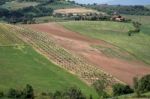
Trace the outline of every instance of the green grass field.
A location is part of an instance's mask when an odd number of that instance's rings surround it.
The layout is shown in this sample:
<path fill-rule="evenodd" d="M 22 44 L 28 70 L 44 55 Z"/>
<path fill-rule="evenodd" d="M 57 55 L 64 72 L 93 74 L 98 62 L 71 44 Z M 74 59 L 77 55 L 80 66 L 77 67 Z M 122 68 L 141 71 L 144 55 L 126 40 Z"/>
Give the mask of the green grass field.
<path fill-rule="evenodd" d="M 3 5 L 1 6 L 4 8 L 11 10 L 15 10 L 27 7 L 31 6 L 35 6 L 39 4 L 36 2 L 23 2 L 13 1 L 11 2 L 7 2 Z"/>
<path fill-rule="evenodd" d="M 150 45 L 149 40 L 150 42 L 150 36 L 146 33 L 149 33 L 150 32 L 149 25 L 146 26 L 148 27 L 142 27 L 142 32 L 141 32 L 137 34 L 132 35 L 134 36 L 129 37 L 127 33 L 129 31 L 127 30 L 133 29 L 133 28 L 132 24 L 128 23 L 111 22 L 109 21 L 81 21 L 79 22 L 71 21 L 69 22 L 60 22 L 63 26 L 71 30 L 79 33 L 83 35 L 88 36 L 92 38 L 99 39 L 106 41 L 116 46 L 117 46 L 123 50 L 127 51 L 134 56 L 139 60 L 141 60 L 148 64 L 150 64 Z"/>
<path fill-rule="evenodd" d="M 150 23 L 149 19 L 150 21 L 150 16 L 142 16 L 128 15 L 123 15 L 127 18 L 129 18 L 133 20 L 133 21 L 137 21 L 141 23 L 142 23 L 142 32 L 146 34 L 150 35 Z"/>
<path fill-rule="evenodd" d="M 150 20 L 150 16 L 145 16 L 131 15 L 122 15 L 126 18 L 134 20 L 132 21 L 137 21 L 143 24 L 144 25 L 150 25 L 150 21 L 148 20 Z"/>
<path fill-rule="evenodd" d="M 15 36 L 15 32 L 13 32 L 12 28 L 10 32 L 7 26 L 8 25 L 0 24 L 0 80 L 0 91 L 8 91 L 9 88 L 15 88 L 20 89 L 24 88 L 25 85 L 28 84 L 32 85 L 35 90 L 36 94 L 38 94 L 42 92 L 53 92 L 57 90 L 62 90 L 70 87 L 75 86 L 79 87 L 83 92 L 84 94 L 88 96 L 91 94 L 95 97 L 93 98 L 95 99 L 99 98 L 95 90 L 83 82 L 77 77 L 67 72 L 67 71 L 52 63 L 47 59 L 43 56 L 37 53 L 33 48 L 22 41 Z"/>

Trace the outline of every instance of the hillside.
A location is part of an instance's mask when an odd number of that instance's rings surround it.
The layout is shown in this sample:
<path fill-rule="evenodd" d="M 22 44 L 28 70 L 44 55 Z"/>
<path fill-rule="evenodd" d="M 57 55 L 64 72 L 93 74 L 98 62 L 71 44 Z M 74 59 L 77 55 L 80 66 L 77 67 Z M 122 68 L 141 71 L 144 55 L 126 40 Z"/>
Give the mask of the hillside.
<path fill-rule="evenodd" d="M 70 87 L 75 86 L 79 87 L 88 97 L 91 93 L 96 99 L 97 95 L 95 91 L 95 90 L 87 85 L 77 77 L 69 73 L 65 70 L 56 65 L 55 65 L 46 58 L 40 54 L 38 53 L 27 43 L 26 43 L 17 37 L 24 31 L 20 32 L 20 28 L 13 26 L 5 24 L 0 24 L 0 54 L 0 80 L 0 91 L 5 91 L 6 93 L 8 89 L 12 88 L 16 88 L 20 89 L 24 87 L 27 83 L 28 84 L 32 85 L 35 90 L 36 94 L 37 95 L 38 95 L 43 92 L 53 92 L 57 90 L 63 90 Z"/>
<path fill-rule="evenodd" d="M 146 5 L 150 4 L 150 1 L 148 0 L 111 0 L 113 1 L 105 2 L 112 5 Z"/>
<path fill-rule="evenodd" d="M 148 5 L 144 6 L 150 9 L 150 4 Z"/>
<path fill-rule="evenodd" d="M 11 10 L 16 10 L 28 7 L 33 6 L 35 6 L 39 4 L 38 2 L 22 2 L 14 1 L 10 1 L 12 2 L 7 2 L 0 7 Z"/>
<path fill-rule="evenodd" d="M 140 33 L 130 38 L 129 36 L 128 38 L 127 31 L 133 28 L 131 26 L 130 24 L 113 22 L 107 22 L 103 21 L 105 22 L 72 22 L 61 23 L 67 28 L 77 32 L 84 35 L 94 38 L 98 39 L 102 39 L 103 40 L 111 43 L 131 53 L 139 59 L 145 62 L 146 63 L 150 64 L 150 57 L 149 55 L 150 47 L 148 47 L 150 38 L 146 33 Z M 143 31 L 145 30 L 143 29 L 142 29 Z M 149 31 L 148 28 L 147 31 Z M 144 53 L 143 51 L 144 49 Z M 99 27 L 101 28 L 98 28 Z"/>

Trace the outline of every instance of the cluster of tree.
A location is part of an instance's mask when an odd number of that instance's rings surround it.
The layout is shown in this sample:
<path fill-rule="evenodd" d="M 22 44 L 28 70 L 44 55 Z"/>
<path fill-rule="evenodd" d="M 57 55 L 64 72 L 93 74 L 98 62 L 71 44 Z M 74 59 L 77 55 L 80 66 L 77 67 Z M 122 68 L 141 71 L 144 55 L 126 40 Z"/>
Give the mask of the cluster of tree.
<path fill-rule="evenodd" d="M 136 76 L 133 80 L 134 83 L 133 86 L 134 84 L 133 89 L 128 85 L 121 84 L 117 84 L 113 85 L 113 92 L 114 96 L 124 95 L 125 94 L 129 94 L 134 92 L 136 95 L 136 97 L 141 97 L 141 94 L 147 92 L 149 92 L 150 90 L 150 75 L 145 75 L 147 76 L 144 76 L 140 79 L 139 80 Z"/>
<path fill-rule="evenodd" d="M 110 20 L 110 16 L 101 14 L 94 13 L 80 14 L 76 14 L 76 15 L 71 13 L 66 15 L 59 13 L 58 13 L 53 16 L 57 17 L 62 18 L 62 17 L 67 20 L 77 20 L 75 21 L 83 20 L 87 20 L 91 21 L 90 20 L 92 21 L 103 20 L 101 21 L 106 20 Z"/>
<path fill-rule="evenodd" d="M 114 85 L 113 86 L 113 95 L 116 96 L 127 94 L 129 94 L 134 92 L 133 89 L 131 89 L 129 85 L 124 85 L 119 83 Z"/>
<path fill-rule="evenodd" d="M 20 22 L 27 23 L 34 23 L 35 21 L 34 22 L 34 17 L 38 17 L 52 15 L 53 11 L 53 9 L 47 8 L 43 6 L 42 5 L 41 3 L 40 5 L 27 7 L 22 9 L 20 9 L 13 11 L 7 10 L 9 9 L 0 8 L 0 18 L 5 21 L 9 23 L 16 23 Z"/>
<path fill-rule="evenodd" d="M 132 34 L 139 33 L 140 31 L 141 23 L 138 22 L 134 22 L 132 23 L 134 27 L 134 30 L 129 30 L 128 32 L 128 36 L 132 36 Z"/>
<path fill-rule="evenodd" d="M 0 92 L 0 98 L 5 97 L 11 98 L 14 99 L 34 99 L 34 91 L 32 87 L 32 86 L 27 84 L 25 88 L 23 90 L 11 89 L 13 88 L 9 89 L 10 90 L 6 93 L 8 94 L 4 94 L 3 92 Z"/>
<path fill-rule="evenodd" d="M 51 99 L 87 99 L 87 98 L 82 92 L 79 88 L 75 87 L 70 87 L 69 89 L 62 91 L 56 91 L 53 93 L 49 92 L 51 93 L 47 93 L 43 92 L 40 94 L 43 96 L 49 97 Z M 34 90 L 31 85 L 26 85 L 26 87 L 22 90 L 12 89 L 12 88 L 5 94 L 2 92 L 0 92 L 0 98 L 4 98 L 8 97 L 10 99 L 34 99 L 35 97 L 39 97 L 35 95 Z M 92 99 L 92 95 L 91 96 L 90 94 L 89 99 Z"/>
<path fill-rule="evenodd" d="M 141 94 L 147 92 L 149 92 L 150 90 L 150 75 L 147 75 L 145 76 L 140 79 L 139 80 L 136 76 L 133 80 L 134 82 L 134 90 L 136 94 L 137 97 L 141 97 Z"/>
<path fill-rule="evenodd" d="M 48 95 L 50 96 L 50 99 L 87 99 L 87 97 L 83 94 L 81 90 L 75 87 L 72 87 L 68 89 L 63 91 L 57 91 L 53 93 L 49 93 Z M 90 98 L 92 99 L 92 95 L 90 95 Z M 45 95 L 46 95 L 46 94 L 45 93 Z"/>
<path fill-rule="evenodd" d="M 117 12 L 121 14 L 134 15 L 150 15 L 150 9 L 149 9 L 144 6 L 129 6 L 115 5 L 109 5 L 105 4 L 107 5 L 101 5 L 94 4 L 90 5 L 83 5 L 85 6 L 89 8 L 89 7 L 95 9 L 99 11 L 102 11 L 107 13 L 111 15 L 112 13 Z"/>

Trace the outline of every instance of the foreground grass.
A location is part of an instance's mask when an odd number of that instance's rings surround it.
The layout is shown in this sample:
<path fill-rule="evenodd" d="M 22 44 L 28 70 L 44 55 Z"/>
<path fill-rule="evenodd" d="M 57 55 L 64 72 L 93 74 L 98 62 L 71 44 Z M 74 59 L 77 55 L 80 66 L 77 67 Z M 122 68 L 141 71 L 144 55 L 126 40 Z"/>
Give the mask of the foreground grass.
<path fill-rule="evenodd" d="M 48 61 L 48 60 L 39 54 L 34 51 L 31 47 L 27 46 L 22 46 L 21 48 L 17 47 L 19 46 L 13 47 L 9 46 L 11 47 L 0 47 L 0 80 L 0 90 L 5 91 L 9 89 L 10 88 L 18 88 L 18 89 L 22 88 L 27 84 L 31 84 L 37 93 L 38 92 L 53 92 L 57 90 L 62 90 L 69 87 L 74 86 L 80 87 L 82 91 L 87 95 L 93 94 L 93 96 L 97 96 L 96 92 L 91 88 L 81 81 L 76 77 L 68 73 L 67 71 L 63 70 L 57 66 Z"/>
<path fill-rule="evenodd" d="M 144 61 L 146 63 L 150 64 L 150 45 L 149 40 L 150 42 L 150 36 L 146 34 L 149 32 L 150 32 L 150 29 L 148 28 L 147 29 L 142 28 L 142 32 L 138 34 L 132 35 L 134 36 L 129 37 L 127 33 L 129 29 L 130 30 L 134 28 L 133 27 L 132 24 L 126 23 L 113 22 L 105 21 L 83 21 L 77 22 L 72 21 L 68 22 L 63 22 L 59 23 L 61 24 L 65 27 L 71 30 L 79 33 L 83 35 L 88 36 L 92 38 L 100 39 L 108 42 L 115 45 L 116 46 L 120 47 L 122 49 L 127 51 L 138 59 Z M 145 32 L 143 31 L 147 31 L 147 33 L 143 33 Z"/>

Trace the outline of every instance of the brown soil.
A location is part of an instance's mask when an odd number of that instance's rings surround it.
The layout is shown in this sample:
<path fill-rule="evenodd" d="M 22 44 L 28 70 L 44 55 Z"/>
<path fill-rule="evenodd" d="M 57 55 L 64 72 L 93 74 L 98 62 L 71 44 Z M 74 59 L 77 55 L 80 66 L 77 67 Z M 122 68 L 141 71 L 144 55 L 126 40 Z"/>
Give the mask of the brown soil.
<path fill-rule="evenodd" d="M 142 62 L 141 61 L 133 60 L 127 60 L 119 58 L 108 57 L 101 52 L 96 49 L 92 48 L 91 45 L 98 45 L 107 47 L 112 48 L 116 48 L 116 47 L 106 42 L 99 40 L 92 39 L 81 35 L 79 34 L 66 29 L 60 25 L 56 23 L 45 23 L 43 24 L 38 24 L 26 25 L 26 27 L 28 27 L 37 31 L 49 33 L 49 36 L 53 37 L 56 42 L 57 43 L 63 47 L 67 49 L 71 52 L 81 56 L 85 58 L 88 62 L 90 62 L 104 71 L 112 75 L 118 79 L 128 84 L 132 85 L 132 81 L 133 77 L 137 76 L 140 77 L 146 74 L 150 73 L 150 67 Z"/>

